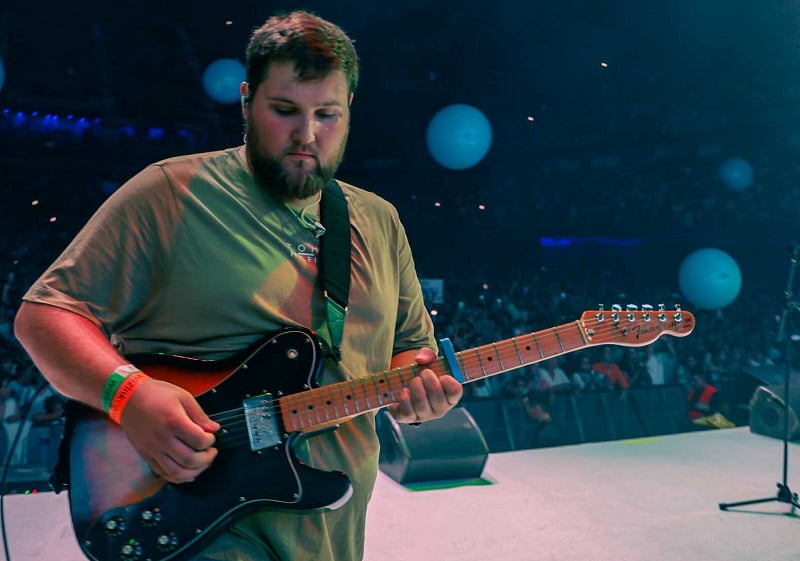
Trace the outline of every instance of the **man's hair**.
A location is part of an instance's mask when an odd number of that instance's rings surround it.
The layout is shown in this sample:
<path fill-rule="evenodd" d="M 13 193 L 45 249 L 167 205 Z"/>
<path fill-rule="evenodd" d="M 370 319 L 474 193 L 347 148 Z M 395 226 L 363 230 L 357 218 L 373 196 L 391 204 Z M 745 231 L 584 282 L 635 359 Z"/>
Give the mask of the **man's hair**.
<path fill-rule="evenodd" d="M 358 57 L 351 40 L 338 26 L 306 11 L 299 10 L 290 13 L 277 15 L 268 19 L 263 26 L 254 31 L 246 51 L 247 81 L 250 86 L 248 100 L 263 80 L 267 79 L 271 62 L 294 62 L 298 80 L 313 80 L 325 78 L 332 70 L 341 70 L 347 79 L 350 94 L 356 90 L 359 79 Z"/>

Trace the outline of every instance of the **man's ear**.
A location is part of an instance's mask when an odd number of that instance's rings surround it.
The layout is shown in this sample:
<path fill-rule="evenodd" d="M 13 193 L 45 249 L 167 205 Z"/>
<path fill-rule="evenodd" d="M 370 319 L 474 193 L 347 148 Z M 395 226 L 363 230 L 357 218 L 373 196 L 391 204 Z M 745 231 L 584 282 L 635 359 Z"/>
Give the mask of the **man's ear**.
<path fill-rule="evenodd" d="M 354 93 L 352 92 L 351 91 L 348 102 L 348 106 L 352 105 L 353 100 L 354 96 Z"/>
<path fill-rule="evenodd" d="M 244 80 L 240 85 L 240 91 L 241 107 L 243 118 L 247 119 L 248 106 L 250 99 L 249 84 Z"/>

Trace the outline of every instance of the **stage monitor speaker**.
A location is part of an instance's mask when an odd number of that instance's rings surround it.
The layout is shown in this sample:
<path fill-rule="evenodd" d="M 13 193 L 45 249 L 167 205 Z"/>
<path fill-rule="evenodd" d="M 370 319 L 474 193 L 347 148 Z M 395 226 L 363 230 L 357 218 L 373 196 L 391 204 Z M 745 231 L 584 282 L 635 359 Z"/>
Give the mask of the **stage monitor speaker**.
<path fill-rule="evenodd" d="M 786 415 L 788 415 L 788 432 L 789 440 L 795 440 L 800 439 L 800 424 L 797 419 L 800 412 L 800 387 L 790 387 L 789 407 L 784 407 L 784 386 L 777 385 L 768 387 L 762 386 L 757 388 L 750 402 L 750 424 L 751 432 L 780 439 L 784 437 Z"/>
<path fill-rule="evenodd" d="M 384 473 L 401 484 L 435 481 L 476 478 L 480 477 L 488 457 L 488 447 L 483 435 L 473 418 L 465 408 L 455 407 L 443 417 L 414 426 L 398 423 L 385 409 L 379 412 L 376 421 L 378 435 L 381 445 L 379 467 Z"/>

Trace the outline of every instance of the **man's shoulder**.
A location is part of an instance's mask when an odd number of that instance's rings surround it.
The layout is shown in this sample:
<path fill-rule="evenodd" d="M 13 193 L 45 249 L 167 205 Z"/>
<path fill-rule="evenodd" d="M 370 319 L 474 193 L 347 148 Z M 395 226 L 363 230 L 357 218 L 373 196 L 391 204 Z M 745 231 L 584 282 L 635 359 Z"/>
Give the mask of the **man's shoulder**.
<path fill-rule="evenodd" d="M 236 148 L 230 148 L 219 150 L 187 154 L 175 156 L 163 159 L 150 165 L 161 167 L 170 170 L 178 170 L 182 168 L 193 169 L 205 164 L 220 162 L 228 162 L 236 158 Z"/>
<path fill-rule="evenodd" d="M 396 216 L 397 212 L 394 205 L 376 193 L 337 179 L 337 182 L 340 186 L 350 208 L 359 211 L 366 211 L 373 215 L 376 212 L 387 213 L 392 216 Z"/>
<path fill-rule="evenodd" d="M 387 201 L 375 193 L 366 189 L 357 186 L 337 178 L 336 181 L 342 189 L 342 191 L 348 199 L 352 198 L 358 200 L 362 200 L 379 204 L 381 203 L 385 204 L 389 204 Z"/>

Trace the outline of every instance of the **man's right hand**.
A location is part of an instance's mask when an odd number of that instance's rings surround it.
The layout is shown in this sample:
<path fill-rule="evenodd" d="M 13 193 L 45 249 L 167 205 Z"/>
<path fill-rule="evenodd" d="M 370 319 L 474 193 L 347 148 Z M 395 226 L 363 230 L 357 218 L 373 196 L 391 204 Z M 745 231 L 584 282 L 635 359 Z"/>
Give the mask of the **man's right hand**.
<path fill-rule="evenodd" d="M 136 388 L 122 412 L 120 423 L 129 441 L 155 474 L 172 483 L 182 483 L 192 481 L 202 472 L 210 466 L 217 454 L 214 433 L 220 429 L 220 425 L 208 417 L 192 395 L 181 387 L 153 378 L 144 381 Z"/>

